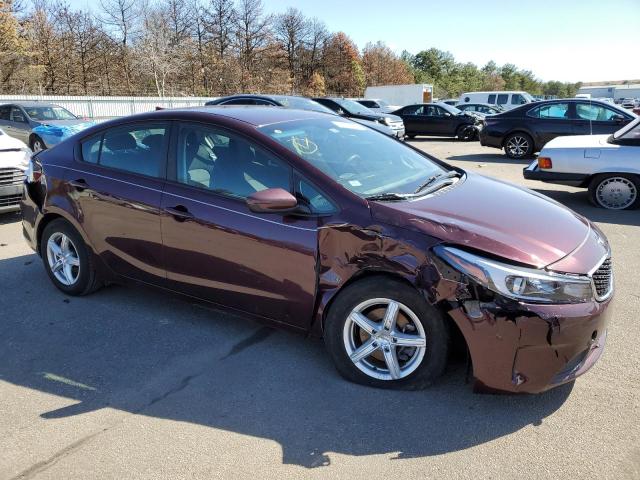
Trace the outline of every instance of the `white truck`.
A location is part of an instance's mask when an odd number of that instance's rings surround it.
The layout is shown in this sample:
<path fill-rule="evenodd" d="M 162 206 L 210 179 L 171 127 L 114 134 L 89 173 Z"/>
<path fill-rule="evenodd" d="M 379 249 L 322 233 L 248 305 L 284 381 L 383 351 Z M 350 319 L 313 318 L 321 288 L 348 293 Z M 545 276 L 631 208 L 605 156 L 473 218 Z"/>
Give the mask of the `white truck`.
<path fill-rule="evenodd" d="M 370 86 L 365 89 L 365 98 L 375 100 L 382 99 L 390 105 L 400 107 L 413 104 L 424 103 L 431 103 L 433 96 L 433 89 L 432 85 L 422 84 L 409 84 L 405 85 Z"/>

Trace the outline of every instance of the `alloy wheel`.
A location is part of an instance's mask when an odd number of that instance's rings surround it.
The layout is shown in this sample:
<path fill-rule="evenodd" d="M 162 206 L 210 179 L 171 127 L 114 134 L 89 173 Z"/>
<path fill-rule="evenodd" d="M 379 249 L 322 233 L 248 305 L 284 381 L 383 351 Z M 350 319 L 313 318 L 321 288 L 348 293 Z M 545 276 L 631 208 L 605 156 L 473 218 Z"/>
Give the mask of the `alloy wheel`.
<path fill-rule="evenodd" d="M 56 232 L 50 236 L 47 245 L 47 260 L 52 273 L 59 282 L 66 286 L 73 286 L 78 280 L 80 272 L 80 262 L 77 250 L 75 246 L 68 236 L 60 232 Z"/>
<path fill-rule="evenodd" d="M 406 377 L 417 369 L 424 358 L 426 350 L 426 335 L 422 325 L 415 313 L 403 304 L 388 298 L 374 298 L 361 303 L 352 310 L 344 324 L 343 339 L 347 355 L 356 367 L 370 377 L 382 380 L 396 380 Z"/>
<path fill-rule="evenodd" d="M 45 149 L 43 144 L 41 140 L 37 139 L 33 142 L 33 149 L 34 153 L 39 152 Z"/>
<path fill-rule="evenodd" d="M 598 186 L 596 190 L 596 197 L 598 204 L 605 208 L 618 210 L 627 208 L 635 202 L 638 194 L 635 184 L 629 179 L 622 177 L 610 177 L 603 180 Z"/>
<path fill-rule="evenodd" d="M 520 136 L 513 136 L 508 140 L 506 147 L 509 153 L 514 157 L 521 157 L 525 156 L 528 152 L 529 148 L 529 142 L 527 138 Z"/>

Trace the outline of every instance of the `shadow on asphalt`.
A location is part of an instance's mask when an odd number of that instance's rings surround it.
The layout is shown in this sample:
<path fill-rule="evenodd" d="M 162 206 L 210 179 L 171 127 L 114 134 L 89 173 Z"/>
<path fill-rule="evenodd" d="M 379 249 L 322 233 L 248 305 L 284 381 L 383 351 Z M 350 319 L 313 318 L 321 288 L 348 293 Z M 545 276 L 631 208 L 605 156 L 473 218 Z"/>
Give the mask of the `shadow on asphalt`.
<path fill-rule="evenodd" d="M 512 159 L 504 155 L 489 153 L 481 153 L 477 154 L 453 155 L 446 158 L 449 160 L 476 163 L 508 164 L 511 165 L 521 165 L 523 169 L 530 163 L 530 160 L 520 160 Z"/>
<path fill-rule="evenodd" d="M 588 190 L 584 189 L 576 192 L 539 188 L 534 189 L 534 190 L 553 199 L 580 214 L 595 222 L 623 225 L 636 226 L 640 226 L 640 214 L 638 210 L 609 210 L 597 207 L 590 203 Z"/>
<path fill-rule="evenodd" d="M 283 462 L 311 468 L 329 465 L 331 452 L 353 456 L 383 454 L 399 459 L 436 455 L 461 450 L 494 440 L 528 426 L 537 425 L 563 405 L 573 389 L 572 383 L 536 396 L 475 395 L 465 383 L 464 365 L 453 365 L 447 375 L 434 387 L 417 393 L 373 389 L 349 383 L 337 375 L 320 341 L 306 339 L 300 335 L 268 329 L 244 318 L 159 291 L 138 287 L 108 287 L 86 297 L 67 297 L 52 286 L 36 254 L 0 260 L 0 282 L 3 286 L 0 331 L 0 380 L 60 397 L 61 405 L 70 400 L 70 405 L 39 413 L 44 420 L 72 417 L 107 407 L 141 415 L 186 422 L 276 441 L 282 446 Z"/>

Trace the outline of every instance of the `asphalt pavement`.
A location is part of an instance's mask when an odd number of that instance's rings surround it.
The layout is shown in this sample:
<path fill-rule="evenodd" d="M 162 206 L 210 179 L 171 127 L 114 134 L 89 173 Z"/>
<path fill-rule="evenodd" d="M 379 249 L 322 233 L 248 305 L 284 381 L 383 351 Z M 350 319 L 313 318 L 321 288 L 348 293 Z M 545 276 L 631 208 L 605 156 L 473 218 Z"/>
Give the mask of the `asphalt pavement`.
<path fill-rule="evenodd" d="M 320 341 L 261 326 L 248 319 L 152 289 L 111 286 L 84 298 L 67 297 L 51 285 L 39 258 L 24 243 L 18 215 L 0 215 L 0 479 L 313 478 L 445 478 L 468 479 L 523 478 L 587 478 L 640 479 L 640 211 L 609 212 L 589 205 L 586 191 L 524 180 L 520 172 L 526 163 L 509 160 L 496 150 L 445 139 L 417 139 L 412 144 L 466 169 L 536 189 L 597 222 L 612 244 L 616 278 L 616 299 L 605 352 L 596 367 L 575 382 L 539 395 L 507 396 L 473 394 L 465 379 L 464 365 L 452 364 L 445 378 L 433 388 L 417 392 L 384 391 L 351 384 L 338 377 Z"/>

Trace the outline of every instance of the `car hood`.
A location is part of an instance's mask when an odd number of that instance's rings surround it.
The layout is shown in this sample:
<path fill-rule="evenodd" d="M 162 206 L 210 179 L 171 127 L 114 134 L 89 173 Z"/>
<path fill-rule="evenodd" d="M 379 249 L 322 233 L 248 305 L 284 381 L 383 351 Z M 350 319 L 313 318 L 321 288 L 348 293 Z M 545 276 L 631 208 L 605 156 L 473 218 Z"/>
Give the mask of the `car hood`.
<path fill-rule="evenodd" d="M 607 140 L 611 135 L 606 134 L 604 135 L 590 135 L 568 136 L 563 136 L 557 137 L 549 142 L 544 147 L 544 151 L 553 148 L 560 148 L 564 149 L 569 148 L 598 148 L 609 147 L 614 148 L 618 147 L 617 145 L 608 143 Z"/>
<path fill-rule="evenodd" d="M 350 120 L 368 127 L 388 135 L 392 135 L 394 134 L 393 130 L 389 127 L 385 125 L 375 121 L 358 118 L 351 118 Z"/>
<path fill-rule="evenodd" d="M 15 149 L 26 149 L 27 145 L 20 140 L 15 138 L 8 135 L 3 131 L 0 135 L 0 151 L 4 150 Z"/>
<path fill-rule="evenodd" d="M 442 190 L 431 196 L 411 201 L 391 202 L 370 202 L 372 215 L 376 220 L 396 226 L 422 232 L 448 243 L 478 250 L 516 262 L 542 268 L 565 257 L 581 245 L 591 230 L 587 220 L 560 204 L 538 193 L 504 182 L 468 172 L 465 177 L 448 190 Z"/>

